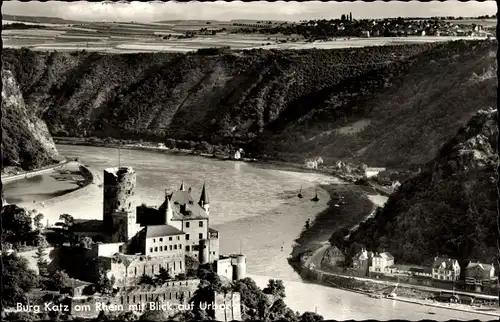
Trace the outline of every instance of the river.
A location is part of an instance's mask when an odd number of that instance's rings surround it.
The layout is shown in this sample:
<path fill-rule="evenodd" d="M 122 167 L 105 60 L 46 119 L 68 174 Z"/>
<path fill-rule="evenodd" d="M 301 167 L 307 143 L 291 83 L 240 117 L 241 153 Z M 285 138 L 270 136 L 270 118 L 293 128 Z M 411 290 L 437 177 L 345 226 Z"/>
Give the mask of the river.
<path fill-rule="evenodd" d="M 137 172 L 137 202 L 158 206 L 162 201 L 165 189 L 177 189 L 183 180 L 186 187 L 192 187 L 193 197 L 198 198 L 203 182 L 206 182 L 210 203 L 210 225 L 221 232 L 220 254 L 238 253 L 240 249 L 247 257 L 247 272 L 262 288 L 270 278 L 284 279 L 287 296 L 285 301 L 292 309 L 300 311 L 317 311 L 327 319 L 345 320 L 349 319 L 362 320 L 368 319 L 387 320 L 391 319 L 418 320 L 426 319 L 445 320 L 453 319 L 464 320 L 480 319 L 491 320 L 491 316 L 434 308 L 432 316 L 428 314 L 428 307 L 385 299 L 375 299 L 359 294 L 304 282 L 298 274 L 287 264 L 287 257 L 291 252 L 293 243 L 303 228 L 305 221 L 326 208 L 329 196 L 325 190 L 318 189 L 319 203 L 310 202 L 309 193 L 313 198 L 315 187 L 319 184 L 344 184 L 337 179 L 323 174 L 294 172 L 261 168 L 257 165 L 231 161 L 223 161 L 193 156 L 174 155 L 149 151 L 121 150 L 120 161 L 122 166 L 132 166 Z M 43 211 L 47 219 L 55 222 L 63 211 L 77 218 L 102 218 L 102 189 L 90 189 L 87 195 L 61 202 Z M 57 150 L 67 157 L 78 157 L 80 162 L 100 171 L 118 164 L 118 154 L 116 149 L 97 147 L 58 145 Z M 295 197 L 301 185 L 306 198 L 300 199 Z M 36 182 L 32 182 L 33 189 L 39 189 Z M 43 185 L 44 181 L 40 181 L 39 186 Z"/>

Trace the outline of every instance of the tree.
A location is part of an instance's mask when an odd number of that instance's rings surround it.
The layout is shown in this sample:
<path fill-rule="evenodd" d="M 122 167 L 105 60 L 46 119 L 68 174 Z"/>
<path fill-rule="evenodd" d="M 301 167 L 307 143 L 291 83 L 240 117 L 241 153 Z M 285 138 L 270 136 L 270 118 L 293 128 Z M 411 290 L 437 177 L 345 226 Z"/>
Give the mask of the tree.
<path fill-rule="evenodd" d="M 160 267 L 159 273 L 157 274 L 155 278 L 156 280 L 156 284 L 161 285 L 165 283 L 171 279 L 172 278 L 168 271 L 163 267 Z"/>
<path fill-rule="evenodd" d="M 72 227 L 74 223 L 74 219 L 71 215 L 67 214 L 64 214 L 60 215 L 59 219 L 63 221 L 63 227 L 67 230 L 68 230 Z"/>
<path fill-rule="evenodd" d="M 39 270 L 39 275 L 42 276 L 46 276 L 49 262 L 46 259 L 47 254 L 46 252 L 46 248 L 48 244 L 43 234 L 40 234 L 37 238 L 37 248 L 36 250 L 35 257 L 37 261 L 37 265 Z"/>
<path fill-rule="evenodd" d="M 24 258 L 19 256 L 15 253 L 8 255 L 5 251 L 2 255 L 2 282 L 3 286 L 2 295 L 2 307 L 10 307 L 16 305 L 16 303 L 27 303 L 27 298 L 26 294 L 33 288 L 37 286 L 38 282 L 38 278 L 35 272 L 29 268 L 28 261 Z"/>
<path fill-rule="evenodd" d="M 156 280 L 152 277 L 148 275 L 144 274 L 140 277 L 139 284 L 152 285 L 156 285 Z"/>
<path fill-rule="evenodd" d="M 44 276 L 47 274 L 48 262 L 45 257 L 47 255 L 45 250 L 48 245 L 46 238 L 42 231 L 43 227 L 42 222 L 44 215 L 40 213 L 34 217 L 34 221 L 36 230 L 36 243 L 37 249 L 35 254 L 35 258 L 36 258 L 40 276 Z"/>
<path fill-rule="evenodd" d="M 93 244 L 93 242 L 92 238 L 88 237 L 82 237 L 79 242 L 80 247 L 83 248 L 91 249 Z"/>
<path fill-rule="evenodd" d="M 285 296 L 285 288 L 284 284 L 282 280 L 278 280 L 270 279 L 267 286 L 263 291 L 265 294 L 269 294 L 277 297 L 284 298 Z"/>
<path fill-rule="evenodd" d="M 313 322 L 322 321 L 324 318 L 320 315 L 316 313 L 312 312 L 304 312 L 301 317 L 300 320 L 302 322 Z"/>
<path fill-rule="evenodd" d="M 24 208 L 19 207 L 16 205 L 8 205 L 3 207 L 1 211 L 2 227 L 2 242 L 8 242 L 14 245 L 26 244 L 28 242 L 32 241 L 31 231 L 32 233 L 32 221 L 31 217 Z"/>
<path fill-rule="evenodd" d="M 43 228 L 42 219 L 43 221 L 44 215 L 42 213 L 38 213 L 34 218 L 33 220 L 34 222 L 34 226 L 38 234 L 39 233 L 40 233 Z"/>
<path fill-rule="evenodd" d="M 71 280 L 67 273 L 65 271 L 61 271 L 57 270 L 50 278 L 45 279 L 42 283 L 42 288 L 46 290 L 55 291 L 60 291 L 66 287 L 68 287 L 69 284 Z"/>
<path fill-rule="evenodd" d="M 101 294 L 108 295 L 112 294 L 114 290 L 115 278 L 113 275 L 110 279 L 104 270 L 105 269 L 100 269 L 99 272 L 99 278 L 97 283 L 96 284 L 97 291 L 101 293 Z"/>

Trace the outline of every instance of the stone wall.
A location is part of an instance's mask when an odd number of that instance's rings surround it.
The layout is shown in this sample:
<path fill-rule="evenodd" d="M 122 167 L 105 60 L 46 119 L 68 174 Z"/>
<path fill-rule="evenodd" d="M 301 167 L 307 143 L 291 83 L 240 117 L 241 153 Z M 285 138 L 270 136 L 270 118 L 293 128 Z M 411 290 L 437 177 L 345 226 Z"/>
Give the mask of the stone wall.
<path fill-rule="evenodd" d="M 168 282 L 161 286 L 152 286 L 148 285 L 123 288 L 117 295 L 109 297 L 103 296 L 89 296 L 75 297 L 71 299 L 71 314 L 77 317 L 86 318 L 96 318 L 103 309 L 108 311 L 115 310 L 115 312 L 134 312 L 141 313 L 148 309 L 151 303 L 186 304 L 193 295 L 199 284 L 199 279 L 192 279 L 194 280 L 176 281 Z"/>
<path fill-rule="evenodd" d="M 214 313 L 214 319 L 217 321 L 238 321 L 242 320 L 241 311 L 241 298 L 240 293 L 236 292 L 226 293 L 227 294 L 215 293 L 214 296 L 214 304 L 215 308 Z"/>
<path fill-rule="evenodd" d="M 216 261 L 216 270 L 218 275 L 227 278 L 228 280 L 232 280 L 233 274 L 233 268 L 231 262 L 231 258 L 223 258 Z"/>
<path fill-rule="evenodd" d="M 164 268 L 172 274 L 170 275 L 177 275 L 185 272 L 185 255 L 175 256 L 171 256 L 153 257 L 141 255 L 123 255 L 125 256 L 107 257 L 102 257 L 101 260 L 105 262 L 108 277 L 115 276 L 115 285 L 118 287 L 128 286 L 138 281 L 141 277 L 143 275 L 153 276 L 159 274 L 160 268 Z"/>

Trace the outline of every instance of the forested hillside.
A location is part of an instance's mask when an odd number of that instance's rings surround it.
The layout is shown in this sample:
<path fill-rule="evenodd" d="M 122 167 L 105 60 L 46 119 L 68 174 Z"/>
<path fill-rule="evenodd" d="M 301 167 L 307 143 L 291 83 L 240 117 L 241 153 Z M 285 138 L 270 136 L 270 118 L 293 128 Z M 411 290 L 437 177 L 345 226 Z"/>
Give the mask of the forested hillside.
<path fill-rule="evenodd" d="M 344 242 L 337 232 L 332 238 L 332 243 L 348 248 L 355 243 L 374 250 L 386 250 L 395 256 L 398 263 L 429 264 L 437 254 L 451 256 L 465 262 L 469 260 L 477 260 L 486 263 L 497 263 L 498 252 L 497 209 L 498 192 L 496 188 L 498 159 L 498 114 L 496 110 L 487 112 L 481 111 L 476 115 L 450 140 L 442 148 L 435 159 L 428 164 L 419 175 L 407 181 L 391 196 L 383 209 L 377 212 L 375 217 L 360 225 L 359 229 Z"/>
<path fill-rule="evenodd" d="M 133 138 L 163 142 L 167 139 L 238 145 L 255 156 L 302 162 L 305 157 L 319 155 L 328 162 L 339 159 L 364 162 L 370 165 L 401 167 L 423 164 L 431 160 L 442 144 L 479 109 L 496 105 L 495 87 L 496 83 L 496 41 L 459 41 L 450 43 L 338 49 L 334 50 L 255 50 L 239 52 L 204 52 L 185 54 L 163 53 L 123 54 L 34 52 L 23 49 L 5 49 L 2 54 L 4 67 L 14 74 L 28 106 L 42 114 L 52 134 L 59 136 Z"/>

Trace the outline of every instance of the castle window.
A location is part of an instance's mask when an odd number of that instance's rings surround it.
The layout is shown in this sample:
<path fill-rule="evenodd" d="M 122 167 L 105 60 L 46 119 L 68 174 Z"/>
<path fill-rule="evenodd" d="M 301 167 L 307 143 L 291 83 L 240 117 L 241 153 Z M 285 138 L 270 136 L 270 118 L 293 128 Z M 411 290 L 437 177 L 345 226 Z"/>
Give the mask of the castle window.
<path fill-rule="evenodd" d="M 215 251 L 212 251 L 212 254 L 215 255 Z"/>
<path fill-rule="evenodd" d="M 188 234 L 186 234 L 186 240 L 189 240 L 190 235 Z"/>
<path fill-rule="evenodd" d="M 172 237 L 169 237 L 169 241 L 172 241 Z"/>
<path fill-rule="evenodd" d="M 177 245 L 174 245 L 174 249 L 176 250 L 177 249 Z"/>
<path fill-rule="evenodd" d="M 182 261 L 180 261 L 179 264 L 179 269 L 182 270 Z"/>
<path fill-rule="evenodd" d="M 153 239 L 153 243 L 157 242 L 156 241 L 156 239 Z"/>
<path fill-rule="evenodd" d="M 162 242 L 163 242 L 163 238 L 160 238 L 159 241 Z"/>
<path fill-rule="evenodd" d="M 190 250 L 190 246 L 186 246 L 186 251 L 189 252 Z"/>
<path fill-rule="evenodd" d="M 203 239 L 203 233 L 199 233 L 199 239 Z"/>
<path fill-rule="evenodd" d="M 153 248 L 150 248 L 150 252 L 153 252 Z"/>
<path fill-rule="evenodd" d="M 160 251 L 163 251 L 163 246 L 160 246 Z"/>
<path fill-rule="evenodd" d="M 188 228 L 190 227 L 190 222 L 186 222 L 186 226 L 185 224 L 186 228 Z"/>
<path fill-rule="evenodd" d="M 173 265 L 173 269 L 175 272 L 176 268 L 176 264 L 174 261 Z"/>
<path fill-rule="evenodd" d="M 169 298 L 171 301 L 172 297 L 172 293 L 169 293 Z"/>
<path fill-rule="evenodd" d="M 172 245 L 169 245 L 169 249 L 172 250 Z"/>
<path fill-rule="evenodd" d="M 138 275 L 137 274 L 137 267 L 135 267 L 134 270 L 134 276 Z M 134 301 L 135 301 L 135 300 L 134 299 Z"/>
<path fill-rule="evenodd" d="M 132 300 L 135 305 L 136 300 L 136 296 L 134 295 L 133 294 Z"/>
<path fill-rule="evenodd" d="M 179 249 L 182 249 L 182 244 L 179 244 Z"/>
<path fill-rule="evenodd" d="M 203 221 L 199 221 L 199 227 L 203 227 Z"/>
<path fill-rule="evenodd" d="M 193 251 L 198 251 L 199 250 L 199 246 L 197 245 L 193 245 L 192 248 Z"/>
<path fill-rule="evenodd" d="M 180 240 L 180 236 L 177 236 L 177 240 Z"/>
<path fill-rule="evenodd" d="M 122 296 L 120 300 L 121 304 L 122 306 L 124 303 L 124 299 Z"/>
<path fill-rule="evenodd" d="M 156 253 L 158 251 L 158 247 L 155 247 L 154 250 Z"/>

